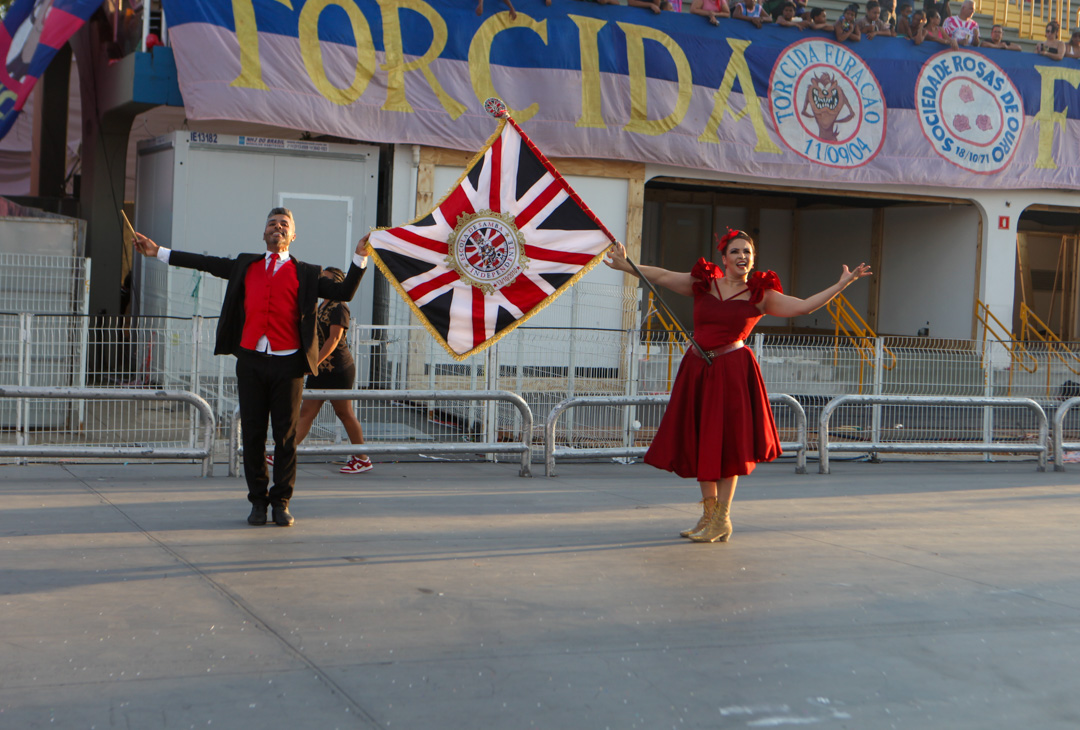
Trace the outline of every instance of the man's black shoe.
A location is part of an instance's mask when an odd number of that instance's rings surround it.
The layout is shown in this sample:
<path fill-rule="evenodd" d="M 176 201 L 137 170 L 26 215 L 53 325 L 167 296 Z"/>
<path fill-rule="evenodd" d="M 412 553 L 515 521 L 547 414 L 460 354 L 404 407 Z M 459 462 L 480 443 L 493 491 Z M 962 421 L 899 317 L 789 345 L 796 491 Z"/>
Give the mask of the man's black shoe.
<path fill-rule="evenodd" d="M 267 525 L 267 512 L 268 504 L 265 502 L 256 502 L 252 504 L 252 509 L 247 519 L 248 525 L 259 526 Z"/>
<path fill-rule="evenodd" d="M 275 524 L 283 527 L 292 526 L 295 521 L 293 517 L 288 510 L 288 505 L 283 503 L 273 504 L 272 513 L 272 517 Z"/>

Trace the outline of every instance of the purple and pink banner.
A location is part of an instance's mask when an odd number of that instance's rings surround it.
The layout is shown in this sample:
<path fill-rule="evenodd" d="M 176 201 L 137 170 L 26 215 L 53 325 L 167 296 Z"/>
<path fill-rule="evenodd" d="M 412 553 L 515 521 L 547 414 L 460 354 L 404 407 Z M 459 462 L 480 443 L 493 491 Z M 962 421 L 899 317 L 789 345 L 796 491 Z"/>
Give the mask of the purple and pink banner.
<path fill-rule="evenodd" d="M 911 44 L 907 39 L 881 37 L 856 43 L 837 43 L 832 34 L 723 19 L 715 28 L 700 16 L 584 2 L 517 1 L 513 17 L 502 3 L 490 1 L 478 17 L 475 0 L 173 0 L 165 5 L 186 110 L 190 118 L 252 121 L 374 142 L 410 143 L 469 150 L 481 148 L 493 128 L 482 101 L 500 96 L 534 142 L 550 156 L 617 159 L 797 182 L 995 188 L 1080 189 L 1080 61 L 1057 62 L 1026 52 Z"/>
<path fill-rule="evenodd" d="M 101 4 L 103 0 L 15 0 L 0 23 L 0 91 L 0 139 L 10 130 L 34 86 L 57 52 Z"/>

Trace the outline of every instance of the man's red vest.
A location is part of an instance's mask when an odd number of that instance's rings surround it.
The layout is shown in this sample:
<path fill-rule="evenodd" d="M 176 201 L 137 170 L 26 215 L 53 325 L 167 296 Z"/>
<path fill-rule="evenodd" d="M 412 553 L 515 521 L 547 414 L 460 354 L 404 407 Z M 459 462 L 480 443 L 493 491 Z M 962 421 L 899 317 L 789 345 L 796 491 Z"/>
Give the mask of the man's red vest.
<path fill-rule="evenodd" d="M 249 266 L 245 278 L 245 321 L 241 342 L 241 348 L 255 350 L 261 337 L 266 334 L 273 351 L 296 349 L 301 347 L 299 328 L 300 316 L 298 302 L 298 280 L 295 263 L 291 257 L 272 274 L 264 259 Z"/>

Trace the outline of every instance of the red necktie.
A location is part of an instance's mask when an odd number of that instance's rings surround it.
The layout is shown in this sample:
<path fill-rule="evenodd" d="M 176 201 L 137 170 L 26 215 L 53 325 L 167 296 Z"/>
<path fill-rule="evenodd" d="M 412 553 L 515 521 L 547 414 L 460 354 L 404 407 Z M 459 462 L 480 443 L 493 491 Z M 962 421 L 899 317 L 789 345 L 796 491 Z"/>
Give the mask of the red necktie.
<path fill-rule="evenodd" d="M 272 277 L 276 272 L 276 267 L 278 259 L 278 253 L 271 253 L 269 259 L 268 275 Z"/>

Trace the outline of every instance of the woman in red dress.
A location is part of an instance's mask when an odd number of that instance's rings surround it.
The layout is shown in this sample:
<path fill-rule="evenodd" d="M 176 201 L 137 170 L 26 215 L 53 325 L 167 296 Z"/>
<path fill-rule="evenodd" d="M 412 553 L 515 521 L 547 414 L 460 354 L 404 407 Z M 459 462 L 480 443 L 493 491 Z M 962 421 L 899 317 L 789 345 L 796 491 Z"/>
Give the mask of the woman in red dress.
<path fill-rule="evenodd" d="M 729 513 L 738 477 L 750 474 L 758 463 L 774 460 L 781 454 L 780 443 L 758 364 L 744 341 L 762 316 L 792 317 L 807 314 L 825 305 L 855 280 L 872 273 L 865 263 L 851 270 L 845 265 L 838 283 L 804 300 L 783 294 L 778 276 L 772 271 L 752 273 L 755 251 L 749 234 L 731 230 L 720 240 L 721 266 L 701 258 L 689 273 L 673 272 L 659 267 L 639 266 L 640 273 L 652 283 L 694 298 L 694 337 L 711 358 L 711 365 L 691 347 L 684 356 L 672 388 L 670 401 L 644 462 L 699 482 L 704 513 L 696 526 L 679 534 L 696 542 L 726 542 L 733 533 Z M 609 267 L 628 273 L 635 273 L 625 257 L 625 249 L 618 243 L 609 253 Z"/>

